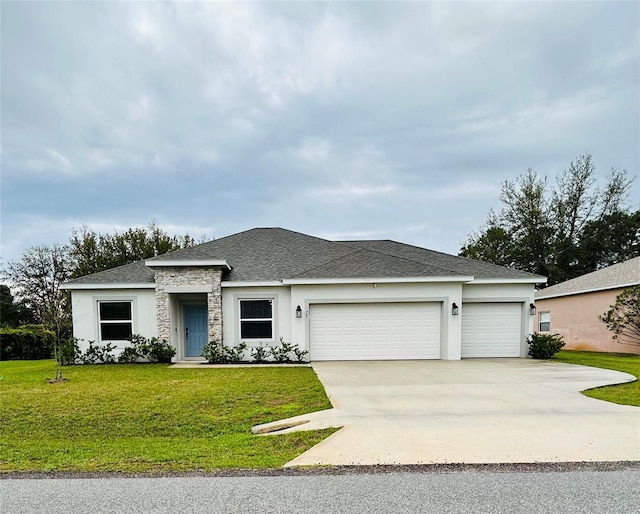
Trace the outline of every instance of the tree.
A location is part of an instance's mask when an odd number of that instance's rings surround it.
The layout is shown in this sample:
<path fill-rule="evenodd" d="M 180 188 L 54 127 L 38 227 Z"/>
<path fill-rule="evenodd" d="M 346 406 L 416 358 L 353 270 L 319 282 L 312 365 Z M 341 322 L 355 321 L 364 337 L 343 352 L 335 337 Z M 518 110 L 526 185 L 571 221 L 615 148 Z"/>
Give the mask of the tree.
<path fill-rule="evenodd" d="M 546 178 L 540 178 L 532 169 L 528 169 L 526 173 L 513 182 L 507 181 L 503 183 L 502 192 L 500 198 L 505 205 L 501 218 L 507 231 L 511 236 L 513 244 L 512 249 L 513 262 L 518 269 L 525 269 L 537 274 L 548 275 L 548 258 L 552 229 L 549 219 L 550 207 L 545 197 L 546 183 Z"/>
<path fill-rule="evenodd" d="M 514 181 L 503 181 L 500 199 L 504 208 L 497 214 L 490 210 L 486 224 L 479 232 L 471 235 L 467 243 L 461 248 L 460 255 L 547 276 L 549 286 L 610 264 L 639 255 L 640 218 L 624 207 L 631 182 L 625 171 L 612 170 L 602 188 L 597 187 L 592 155 L 586 154 L 571 162 L 569 168 L 559 175 L 553 188 L 549 189 L 546 177 L 540 177 L 531 169 Z M 609 234 L 616 235 L 608 242 Z"/>
<path fill-rule="evenodd" d="M 14 298 L 9 287 L 4 284 L 0 284 L 0 325 L 17 328 L 19 325 L 35 323 L 35 319 L 32 312 L 26 307 L 23 302 L 14 302 Z"/>
<path fill-rule="evenodd" d="M 612 338 L 626 344 L 640 344 L 640 285 L 626 289 L 616 297 L 615 304 L 606 312 L 600 316 L 600 320 L 605 323 L 608 329 L 615 333 Z"/>
<path fill-rule="evenodd" d="M 599 219 L 590 221 L 585 224 L 577 249 L 578 253 L 578 259 L 582 268 L 581 272 L 584 273 L 622 262 L 640 255 L 640 210 L 632 213 L 619 211 L 608 214 Z"/>
<path fill-rule="evenodd" d="M 54 246 L 35 246 L 26 251 L 20 260 L 10 263 L 4 273 L 5 277 L 15 286 L 19 300 L 29 309 L 33 312 L 37 322 L 55 333 L 54 350 L 57 364 L 56 375 L 56 380 L 62 380 L 61 348 L 64 340 L 71 336 L 71 318 L 69 296 L 60 286 L 70 275 L 70 265 L 66 246 L 52 245 Z"/>
<path fill-rule="evenodd" d="M 195 245 L 195 240 L 187 234 L 183 236 L 170 236 L 154 223 L 150 223 L 146 228 L 131 228 L 123 232 L 116 231 L 112 234 L 99 234 L 85 226 L 78 230 L 74 230 L 69 242 L 72 265 L 71 278 L 82 276 L 153 257 L 168 252 Z"/>
<path fill-rule="evenodd" d="M 472 235 L 470 240 L 466 246 L 462 249 L 461 254 L 469 258 L 492 263 L 504 263 L 503 265 L 514 266 L 514 252 L 512 236 L 504 227 L 500 226 L 493 212 L 490 212 L 487 222 L 483 230 L 479 233 Z"/>

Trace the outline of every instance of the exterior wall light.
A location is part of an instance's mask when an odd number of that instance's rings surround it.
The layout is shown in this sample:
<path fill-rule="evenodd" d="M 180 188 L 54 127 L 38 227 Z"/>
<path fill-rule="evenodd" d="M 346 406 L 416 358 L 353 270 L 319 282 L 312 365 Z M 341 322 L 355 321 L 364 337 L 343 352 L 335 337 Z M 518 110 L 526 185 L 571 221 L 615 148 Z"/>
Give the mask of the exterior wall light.
<path fill-rule="evenodd" d="M 536 306 L 532 303 L 531 302 L 529 307 L 530 309 L 530 315 L 533 316 L 536 314 Z"/>
<path fill-rule="evenodd" d="M 302 318 L 302 310 L 300 305 L 298 305 L 295 312 L 296 316 L 296 318 Z"/>
<path fill-rule="evenodd" d="M 452 315 L 457 316 L 459 313 L 459 308 L 455 302 L 452 305 Z"/>

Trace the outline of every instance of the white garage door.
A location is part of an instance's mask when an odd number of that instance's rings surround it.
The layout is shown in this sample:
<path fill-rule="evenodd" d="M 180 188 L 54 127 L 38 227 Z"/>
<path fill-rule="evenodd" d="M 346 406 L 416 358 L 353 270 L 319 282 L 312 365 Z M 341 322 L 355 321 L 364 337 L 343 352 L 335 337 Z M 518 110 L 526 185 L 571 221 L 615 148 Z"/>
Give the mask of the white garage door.
<path fill-rule="evenodd" d="M 440 355 L 440 303 L 360 303 L 358 304 L 315 304 L 310 307 L 310 360 L 382 360 L 405 359 L 438 359 Z"/>
<path fill-rule="evenodd" d="M 520 303 L 464 303 L 461 310 L 462 318 L 462 357 L 520 357 L 520 351 L 522 338 L 521 317 L 522 308 Z"/>

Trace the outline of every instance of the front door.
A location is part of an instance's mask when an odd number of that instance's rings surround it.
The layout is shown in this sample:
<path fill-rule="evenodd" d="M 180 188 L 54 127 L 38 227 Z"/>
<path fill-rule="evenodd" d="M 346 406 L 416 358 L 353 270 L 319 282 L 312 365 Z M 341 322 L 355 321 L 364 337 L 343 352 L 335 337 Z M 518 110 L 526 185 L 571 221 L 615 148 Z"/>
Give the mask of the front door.
<path fill-rule="evenodd" d="M 207 340 L 208 330 L 207 331 L 208 320 L 207 305 L 184 305 L 185 342 L 186 350 L 185 357 L 200 357 Z"/>

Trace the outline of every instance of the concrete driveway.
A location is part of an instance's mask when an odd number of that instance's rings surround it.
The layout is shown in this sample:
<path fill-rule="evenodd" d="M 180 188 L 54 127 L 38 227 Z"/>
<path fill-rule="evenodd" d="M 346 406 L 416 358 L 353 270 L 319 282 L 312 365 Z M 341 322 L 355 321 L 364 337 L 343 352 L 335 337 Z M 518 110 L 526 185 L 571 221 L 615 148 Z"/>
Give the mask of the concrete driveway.
<path fill-rule="evenodd" d="M 345 427 L 292 461 L 286 466 L 375 464 L 478 463 L 609 461 L 640 460 L 640 408 L 618 405 L 585 397 L 579 392 L 592 387 L 632 381 L 634 376 L 614 371 L 552 362 L 521 359 L 474 359 L 458 361 L 318 362 L 313 365 L 335 408 L 255 427 L 255 433 L 281 428 L 277 433 L 332 427 Z"/>

